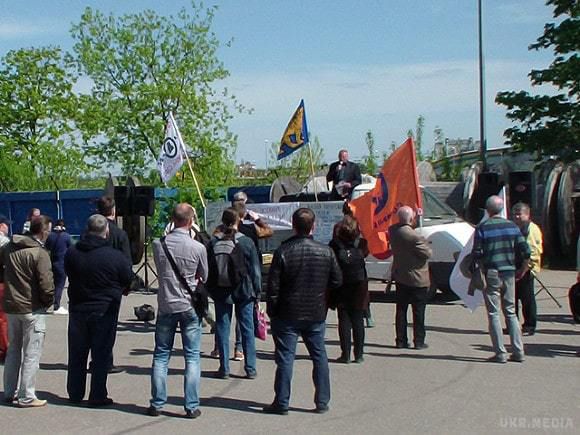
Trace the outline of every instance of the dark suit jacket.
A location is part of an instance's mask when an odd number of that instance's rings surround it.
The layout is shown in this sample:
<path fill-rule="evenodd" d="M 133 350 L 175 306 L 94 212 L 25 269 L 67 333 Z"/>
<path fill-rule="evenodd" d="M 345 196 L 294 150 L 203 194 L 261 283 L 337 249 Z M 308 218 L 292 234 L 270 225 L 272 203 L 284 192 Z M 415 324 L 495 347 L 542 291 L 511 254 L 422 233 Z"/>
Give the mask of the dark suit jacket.
<path fill-rule="evenodd" d="M 355 163 L 348 161 L 345 167 L 343 167 L 344 174 L 341 181 L 351 182 L 351 187 L 346 197 L 350 196 L 353 188 L 360 184 L 361 184 L 362 180 L 359 166 Z M 332 181 L 335 187 L 339 180 L 339 174 L 338 167 L 339 163 L 338 161 L 331 164 L 328 172 L 326 178 L 328 182 Z M 332 199 L 340 199 L 342 198 L 333 186 L 332 195 Z"/>

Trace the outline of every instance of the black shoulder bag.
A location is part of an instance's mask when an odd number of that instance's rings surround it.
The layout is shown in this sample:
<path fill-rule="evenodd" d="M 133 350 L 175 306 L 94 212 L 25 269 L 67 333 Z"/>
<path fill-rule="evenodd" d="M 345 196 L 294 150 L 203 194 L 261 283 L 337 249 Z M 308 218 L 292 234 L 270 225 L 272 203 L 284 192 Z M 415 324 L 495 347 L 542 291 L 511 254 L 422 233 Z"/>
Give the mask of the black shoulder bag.
<path fill-rule="evenodd" d="M 172 268 L 180 283 L 187 291 L 191 295 L 192 305 L 198 316 L 201 319 L 207 316 L 209 305 L 207 290 L 201 281 L 199 283 L 195 291 L 192 290 L 184 276 L 182 274 L 169 250 L 165 241 L 165 237 L 161 237 L 160 241 L 166 256 Z"/>

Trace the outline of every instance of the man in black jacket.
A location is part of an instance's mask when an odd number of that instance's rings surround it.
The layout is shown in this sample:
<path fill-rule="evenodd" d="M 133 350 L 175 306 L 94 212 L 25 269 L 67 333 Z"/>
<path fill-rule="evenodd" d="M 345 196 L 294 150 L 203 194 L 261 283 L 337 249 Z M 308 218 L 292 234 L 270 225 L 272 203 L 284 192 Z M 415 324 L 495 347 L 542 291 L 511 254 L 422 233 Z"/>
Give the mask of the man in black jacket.
<path fill-rule="evenodd" d="M 84 238 L 68 250 L 65 256 L 65 268 L 69 281 L 68 369 L 67 386 L 70 402 L 79 403 L 84 399 L 86 381 L 88 352 L 91 351 L 92 365 L 91 387 L 89 397 L 89 406 L 105 406 L 113 403 L 108 396 L 106 385 L 109 362 L 116 335 L 117 318 L 123 292 L 129 287 L 132 277 L 131 263 L 125 256 L 111 246 L 107 240 L 108 232 L 108 220 L 101 215 L 92 215 L 88 221 L 88 228 Z"/>
<path fill-rule="evenodd" d="M 114 198 L 107 196 L 101 196 L 97 202 L 98 213 L 106 218 L 108 223 L 108 234 L 107 239 L 113 248 L 119 251 L 132 263 L 132 258 L 129 238 L 126 232 L 117 226 L 116 221 L 116 208 Z M 119 373 L 123 371 L 122 368 L 114 365 L 113 351 L 111 350 L 108 366 L 109 373 Z M 115 321 L 115 329 L 116 329 L 118 318 Z M 89 368 L 92 370 L 92 360 Z"/>
<path fill-rule="evenodd" d="M 331 194 L 331 200 L 341 200 L 350 197 L 352 191 L 357 185 L 361 184 L 362 180 L 359 166 L 355 163 L 349 161 L 348 151 L 344 149 L 339 151 L 338 157 L 338 161 L 331 164 L 326 177 L 327 182 L 333 182 L 333 188 Z"/>
<path fill-rule="evenodd" d="M 274 414 L 284 415 L 288 413 L 293 365 L 298 337 L 301 336 L 313 362 L 313 372 L 316 412 L 323 413 L 327 411 L 330 398 L 330 383 L 328 363 L 324 340 L 327 309 L 327 291 L 342 286 L 342 274 L 332 249 L 312 239 L 315 217 L 313 211 L 307 208 L 300 208 L 292 216 L 294 236 L 286 241 L 276 250 L 270 270 L 267 293 L 267 312 L 271 319 L 271 325 L 275 348 L 275 359 L 277 367 L 274 386 L 275 398 L 271 405 L 264 407 L 264 412 Z"/>
<path fill-rule="evenodd" d="M 108 222 L 109 232 L 108 239 L 112 246 L 114 248 L 122 252 L 130 262 L 132 259 L 129 239 L 127 233 L 116 225 L 116 208 L 114 199 L 108 196 L 102 196 L 97 202 L 98 213 L 107 218 Z"/>

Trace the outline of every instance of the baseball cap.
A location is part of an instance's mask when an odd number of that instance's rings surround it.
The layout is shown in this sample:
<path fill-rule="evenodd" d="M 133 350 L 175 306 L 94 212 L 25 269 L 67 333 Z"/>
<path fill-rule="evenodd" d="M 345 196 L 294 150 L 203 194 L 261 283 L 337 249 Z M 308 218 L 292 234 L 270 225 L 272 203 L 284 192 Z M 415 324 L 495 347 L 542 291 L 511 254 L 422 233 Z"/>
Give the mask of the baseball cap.
<path fill-rule="evenodd" d="M 6 216 L 0 214 L 0 224 L 4 224 L 9 225 L 12 223 Z"/>

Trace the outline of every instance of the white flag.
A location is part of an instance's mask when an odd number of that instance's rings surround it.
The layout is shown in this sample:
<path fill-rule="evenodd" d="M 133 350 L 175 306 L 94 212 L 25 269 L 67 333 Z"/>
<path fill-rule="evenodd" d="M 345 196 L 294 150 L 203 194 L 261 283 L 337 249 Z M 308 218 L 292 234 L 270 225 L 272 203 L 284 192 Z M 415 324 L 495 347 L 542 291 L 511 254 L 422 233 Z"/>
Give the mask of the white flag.
<path fill-rule="evenodd" d="M 165 131 L 165 135 L 157 165 L 163 182 L 166 183 L 178 172 L 182 165 L 184 160 L 184 154 L 186 150 L 177 125 L 171 112 L 169 115 Z"/>
<path fill-rule="evenodd" d="M 464 248 L 462 250 L 456 262 L 450 277 L 450 287 L 463 301 L 466 307 L 473 313 L 479 306 L 484 304 L 483 294 L 482 291 L 477 291 L 472 295 L 467 294 L 470 282 L 470 278 L 469 278 L 463 274 L 460 267 L 461 263 L 466 256 L 472 252 L 474 239 L 474 231 Z M 506 191 L 504 186 L 498 194 L 504 202 L 504 207 L 499 215 L 507 220 L 507 213 L 506 209 L 507 205 L 506 200 Z M 490 218 L 486 210 L 480 224 Z"/>

